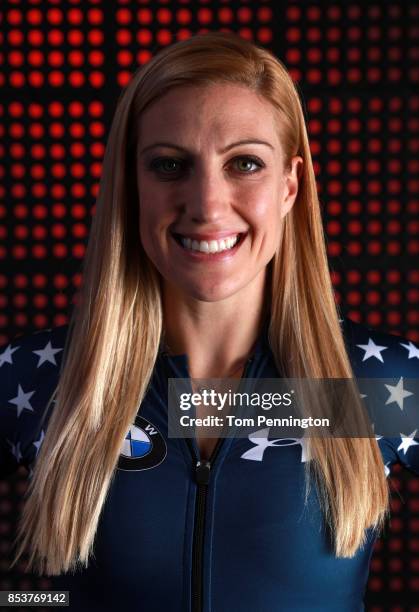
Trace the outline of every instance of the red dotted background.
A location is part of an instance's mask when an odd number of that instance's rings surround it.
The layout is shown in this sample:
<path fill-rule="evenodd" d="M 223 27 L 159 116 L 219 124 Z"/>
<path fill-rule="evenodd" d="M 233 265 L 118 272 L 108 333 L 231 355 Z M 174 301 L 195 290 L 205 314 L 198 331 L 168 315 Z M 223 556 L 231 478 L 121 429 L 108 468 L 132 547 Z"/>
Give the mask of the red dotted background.
<path fill-rule="evenodd" d="M 67 323 L 81 280 L 81 265 L 86 247 L 107 135 L 118 96 L 137 66 L 146 63 L 160 48 L 199 32 L 211 30 L 233 31 L 273 51 L 285 63 L 302 94 L 323 215 L 332 277 L 338 303 L 352 319 L 419 342 L 419 6 L 413 2 L 302 2 L 195 0 L 121 0 L 117 1 L 4 0 L 0 9 L 0 307 L 0 344 L 20 333 Z M 419 611 L 419 480 L 398 466 L 392 467 L 392 518 L 385 535 L 377 542 L 372 560 L 366 600 L 369 612 Z M 0 481 L 0 589 L 48 589 L 49 580 L 22 574 L 22 568 L 9 573 L 10 546 L 27 481 L 24 469 L 7 481 Z"/>

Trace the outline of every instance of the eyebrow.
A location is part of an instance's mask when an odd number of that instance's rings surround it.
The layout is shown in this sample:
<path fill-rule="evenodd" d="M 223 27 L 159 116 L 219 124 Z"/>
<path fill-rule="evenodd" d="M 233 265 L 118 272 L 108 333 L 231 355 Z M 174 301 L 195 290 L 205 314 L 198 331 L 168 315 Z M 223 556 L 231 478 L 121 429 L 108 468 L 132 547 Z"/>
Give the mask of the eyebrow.
<path fill-rule="evenodd" d="M 262 144 L 274 149 L 273 145 L 265 140 L 253 139 L 245 139 L 231 143 L 224 148 L 218 151 L 218 153 L 222 153 L 226 152 L 234 147 L 245 144 Z M 140 151 L 140 155 L 144 153 L 148 150 L 159 146 L 163 147 L 167 147 L 177 149 L 182 151 L 186 151 L 186 149 L 178 145 L 166 142 L 158 142 L 152 144 L 145 147 Z"/>

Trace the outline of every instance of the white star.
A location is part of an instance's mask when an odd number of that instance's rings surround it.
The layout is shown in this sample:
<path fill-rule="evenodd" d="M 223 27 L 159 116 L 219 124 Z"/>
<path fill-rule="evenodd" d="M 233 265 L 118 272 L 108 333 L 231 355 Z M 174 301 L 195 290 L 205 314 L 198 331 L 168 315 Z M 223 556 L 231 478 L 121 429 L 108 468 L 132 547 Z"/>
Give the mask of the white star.
<path fill-rule="evenodd" d="M 26 409 L 33 412 L 34 410 L 30 404 L 29 400 L 35 391 L 25 393 L 19 383 L 18 388 L 18 394 L 14 399 L 9 400 L 9 403 L 14 403 L 17 407 L 17 417 L 19 417 L 22 411 Z"/>
<path fill-rule="evenodd" d="M 363 362 L 371 357 L 375 357 L 382 362 L 384 362 L 383 357 L 382 359 L 381 351 L 386 350 L 388 347 L 377 345 L 373 342 L 372 338 L 369 338 L 368 345 L 361 345 L 359 344 L 355 345 L 366 351 L 362 360 Z"/>
<path fill-rule="evenodd" d="M 45 436 L 44 430 L 41 430 L 40 438 L 36 441 L 33 442 L 33 444 L 36 448 L 37 449 L 35 457 L 36 456 L 37 456 L 41 445 Z"/>
<path fill-rule="evenodd" d="M 375 435 L 375 439 L 378 441 L 379 440 L 384 436 L 380 435 Z M 375 433 L 375 423 L 372 423 L 372 429 Z"/>
<path fill-rule="evenodd" d="M 17 444 L 12 443 L 11 441 L 7 440 L 11 447 L 12 453 L 16 459 L 18 463 L 19 463 L 23 456 L 22 455 L 20 449 L 20 442 L 17 442 Z"/>
<path fill-rule="evenodd" d="M 401 345 L 409 351 L 408 359 L 414 358 L 418 358 L 419 360 L 419 348 L 415 346 L 412 342 L 409 341 L 409 344 L 400 343 Z"/>
<path fill-rule="evenodd" d="M 413 393 L 403 389 L 403 378 L 402 376 L 396 386 L 384 384 L 389 392 L 390 390 L 390 395 L 387 400 L 385 405 L 391 403 L 396 402 L 401 410 L 403 410 L 403 404 L 404 398 L 413 395 Z"/>
<path fill-rule="evenodd" d="M 11 344 L 9 344 L 5 350 L 0 354 L 0 368 L 4 363 L 8 363 L 13 364 L 12 358 L 12 354 L 21 347 L 18 346 L 13 348 L 11 348 Z"/>
<path fill-rule="evenodd" d="M 405 436 L 404 434 L 400 434 L 402 442 L 401 443 L 397 449 L 398 451 L 402 449 L 405 455 L 410 446 L 417 445 L 419 444 L 419 443 L 414 440 L 417 430 L 413 431 L 409 436 Z"/>
<path fill-rule="evenodd" d="M 387 478 L 390 473 L 390 470 L 388 466 L 390 462 L 389 462 L 385 464 L 384 467 L 385 473 L 385 475 Z"/>
<path fill-rule="evenodd" d="M 41 364 L 47 361 L 53 364 L 53 365 L 57 365 L 54 354 L 63 350 L 62 348 L 53 349 L 50 340 L 42 350 L 38 350 L 32 351 L 40 357 L 37 367 L 39 368 Z"/>

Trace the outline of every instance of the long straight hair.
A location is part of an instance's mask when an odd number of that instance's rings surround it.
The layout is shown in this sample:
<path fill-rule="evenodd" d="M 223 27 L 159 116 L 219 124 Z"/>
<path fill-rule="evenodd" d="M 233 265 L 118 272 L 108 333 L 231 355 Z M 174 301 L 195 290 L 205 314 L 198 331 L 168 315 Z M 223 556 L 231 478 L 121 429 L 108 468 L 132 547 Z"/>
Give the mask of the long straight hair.
<path fill-rule="evenodd" d="M 212 32 L 191 37 L 165 48 L 137 70 L 119 98 L 105 152 L 99 191 L 83 266 L 83 281 L 79 297 L 70 319 L 58 384 L 45 410 L 55 403 L 29 484 L 16 538 L 20 543 L 13 564 L 27 551 L 27 570 L 52 575 L 89 566 L 99 517 L 115 472 L 124 437 L 139 409 L 153 372 L 163 328 L 160 275 L 146 255 L 139 238 L 139 216 L 141 212 L 136 167 L 138 123 L 144 109 L 174 87 L 218 83 L 239 83 L 268 100 L 277 116 L 286 170 L 292 157 L 300 154 L 303 160 L 298 193 L 292 209 L 282 220 L 280 242 L 271 264 L 269 342 L 280 372 L 286 377 L 354 378 L 341 330 L 328 265 L 318 195 L 302 107 L 297 89 L 283 63 L 268 51 L 231 33 Z M 310 460 L 305 465 L 307 490 L 314 475 L 325 520 L 332 532 L 336 557 L 352 557 L 365 541 L 367 528 L 381 529 L 388 512 L 389 494 L 382 458 L 375 438 L 310 438 Z"/>

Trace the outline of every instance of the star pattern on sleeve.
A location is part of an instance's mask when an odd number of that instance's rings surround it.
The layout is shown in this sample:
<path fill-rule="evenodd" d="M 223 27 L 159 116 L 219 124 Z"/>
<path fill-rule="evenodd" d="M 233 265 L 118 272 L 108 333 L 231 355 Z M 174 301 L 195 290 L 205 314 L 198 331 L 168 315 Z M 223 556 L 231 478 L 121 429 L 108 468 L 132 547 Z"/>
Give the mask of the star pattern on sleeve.
<path fill-rule="evenodd" d="M 13 364 L 12 357 L 13 353 L 19 349 L 20 348 L 19 346 L 11 348 L 13 347 L 10 343 L 3 351 L 0 355 L 0 367 L 2 367 L 4 363 Z"/>
<path fill-rule="evenodd" d="M 390 395 L 386 401 L 386 405 L 394 402 L 398 404 L 400 410 L 403 410 L 403 403 L 405 398 L 413 395 L 413 393 L 403 388 L 403 378 L 402 376 L 396 386 L 393 385 L 385 384 L 385 386 L 390 393 Z"/>
<path fill-rule="evenodd" d="M 382 455 L 386 477 L 390 472 L 391 464 L 400 463 L 419 475 L 419 348 L 417 344 L 400 336 L 373 329 L 347 318 L 345 320 L 344 331 L 347 336 L 349 353 L 351 357 L 354 374 L 363 393 L 359 395 L 372 410 L 373 420 L 379 434 L 385 433 L 381 429 L 385 430 L 386 434 L 375 436 Z M 409 434 L 399 432 L 415 429 Z M 362 359 L 358 358 L 362 350 Z"/>
<path fill-rule="evenodd" d="M 15 404 L 17 408 L 17 417 L 19 418 L 24 409 L 33 412 L 34 410 L 29 401 L 29 400 L 35 392 L 35 390 L 31 391 L 25 392 L 24 391 L 20 384 L 18 384 L 18 392 L 17 396 L 9 400 L 9 403 Z"/>
<path fill-rule="evenodd" d="M 416 347 L 410 340 L 408 344 L 400 343 L 401 346 L 405 348 L 409 351 L 408 358 L 408 359 L 412 359 L 415 358 L 419 359 L 419 347 Z"/>
<path fill-rule="evenodd" d="M 391 462 L 386 462 L 384 465 L 384 471 L 386 479 L 388 477 L 390 473 L 390 469 L 389 464 Z M 384 437 L 380 435 L 375 435 L 375 438 L 377 442 Z M 372 429 L 374 430 L 375 425 L 376 424 L 372 423 Z"/>
<path fill-rule="evenodd" d="M 11 451 L 17 462 L 19 464 L 23 457 L 20 447 L 22 443 L 18 442 L 15 444 L 9 440 L 7 440 L 11 448 Z"/>
<path fill-rule="evenodd" d="M 32 468 L 46 434 L 46 424 L 41 427 L 40 422 L 47 407 L 58 378 L 60 361 L 64 347 L 68 326 L 64 325 L 53 328 L 48 328 L 22 335 L 0 348 L 0 416 L 1 420 L 0 437 L 0 472 L 3 465 L 6 477 L 21 464 L 29 469 L 29 478 L 33 472 Z"/>
<path fill-rule="evenodd" d="M 372 338 L 370 336 L 367 345 L 363 344 L 357 344 L 358 347 L 365 351 L 362 361 L 366 361 L 372 357 L 374 357 L 380 361 L 384 362 L 381 352 L 388 349 L 388 347 L 375 344 Z"/>
<path fill-rule="evenodd" d="M 402 451 L 406 455 L 407 450 L 412 446 L 417 445 L 419 445 L 419 442 L 415 441 L 414 439 L 416 435 L 417 431 L 418 430 L 416 430 L 407 436 L 401 433 L 400 435 L 401 439 L 401 443 L 397 449 L 398 451 Z"/>
<path fill-rule="evenodd" d="M 44 430 L 41 430 L 40 436 L 38 440 L 34 441 L 33 444 L 36 448 L 36 456 L 38 455 L 40 448 L 45 436 L 45 434 Z"/>
<path fill-rule="evenodd" d="M 31 351 L 40 357 L 37 367 L 38 368 L 45 362 L 49 362 L 53 364 L 53 365 L 57 365 L 55 358 L 55 354 L 63 350 L 62 348 L 53 348 L 50 340 L 43 349 Z"/>

